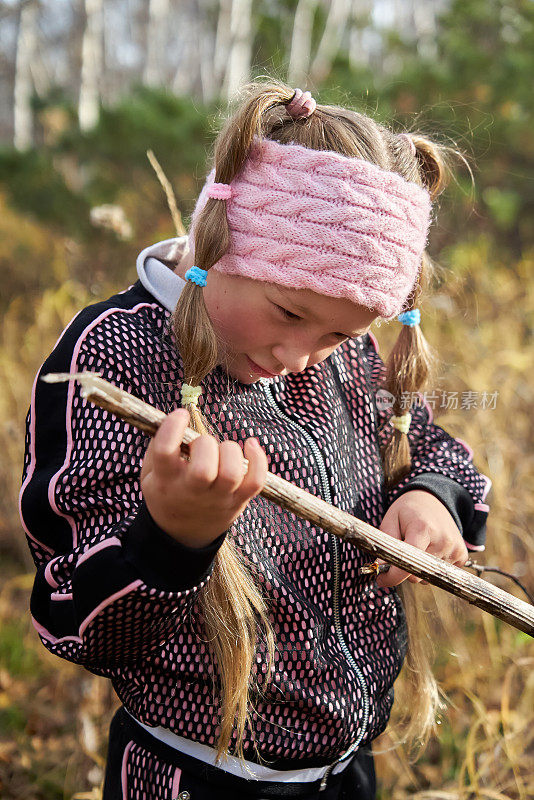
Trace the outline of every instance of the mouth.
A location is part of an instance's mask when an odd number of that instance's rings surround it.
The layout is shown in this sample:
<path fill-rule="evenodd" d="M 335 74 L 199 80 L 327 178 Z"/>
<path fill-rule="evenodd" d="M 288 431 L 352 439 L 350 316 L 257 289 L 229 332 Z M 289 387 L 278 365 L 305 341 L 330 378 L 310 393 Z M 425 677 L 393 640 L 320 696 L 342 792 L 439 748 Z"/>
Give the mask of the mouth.
<path fill-rule="evenodd" d="M 261 377 L 271 378 L 281 374 L 280 372 L 276 373 L 273 373 L 269 371 L 264 369 L 257 364 L 253 361 L 247 356 L 246 356 L 249 366 L 253 374 L 259 375 Z"/>

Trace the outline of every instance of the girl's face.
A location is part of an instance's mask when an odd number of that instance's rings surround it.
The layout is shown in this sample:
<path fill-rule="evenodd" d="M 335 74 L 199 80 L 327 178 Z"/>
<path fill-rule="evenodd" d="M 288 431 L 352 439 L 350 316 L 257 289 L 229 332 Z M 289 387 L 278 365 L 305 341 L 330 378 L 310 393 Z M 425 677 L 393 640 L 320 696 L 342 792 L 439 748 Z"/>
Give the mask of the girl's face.
<path fill-rule="evenodd" d="M 357 305 L 346 299 L 327 297 L 306 289 L 287 289 L 277 284 L 236 276 L 230 276 L 210 269 L 204 293 L 205 304 L 219 342 L 219 360 L 230 376 L 245 384 L 251 384 L 263 377 L 299 372 L 326 359 L 343 341 L 366 333 L 377 315 L 364 306 Z"/>
<path fill-rule="evenodd" d="M 347 339 L 366 334 L 377 314 L 348 300 L 322 295 L 307 289 L 288 289 L 275 283 L 254 280 L 236 275 L 227 275 L 212 268 L 208 274 L 207 284 L 204 288 L 204 301 L 219 343 L 219 362 L 230 376 L 246 384 L 254 383 L 267 373 L 274 375 L 286 375 L 292 372 L 299 372 L 324 360 Z M 194 264 L 191 251 L 187 249 L 175 271 L 184 280 L 186 271 Z"/>

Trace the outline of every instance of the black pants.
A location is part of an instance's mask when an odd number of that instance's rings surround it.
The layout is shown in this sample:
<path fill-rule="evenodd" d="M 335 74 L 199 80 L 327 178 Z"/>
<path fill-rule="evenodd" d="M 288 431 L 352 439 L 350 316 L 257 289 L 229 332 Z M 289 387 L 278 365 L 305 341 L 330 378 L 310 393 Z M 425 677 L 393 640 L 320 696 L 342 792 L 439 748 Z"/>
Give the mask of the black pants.
<path fill-rule="evenodd" d="M 319 793 L 320 780 L 310 783 L 290 783 L 250 780 L 235 776 L 178 751 L 153 737 L 143 728 L 121 707 L 113 717 L 110 728 L 105 780 L 102 800 L 175 800 L 190 797 L 190 800 L 237 800 L 292 797 L 304 800 L 374 800 L 376 788 L 373 756 L 369 750 L 357 751 L 350 764 L 340 773 L 329 776 L 326 789 Z"/>

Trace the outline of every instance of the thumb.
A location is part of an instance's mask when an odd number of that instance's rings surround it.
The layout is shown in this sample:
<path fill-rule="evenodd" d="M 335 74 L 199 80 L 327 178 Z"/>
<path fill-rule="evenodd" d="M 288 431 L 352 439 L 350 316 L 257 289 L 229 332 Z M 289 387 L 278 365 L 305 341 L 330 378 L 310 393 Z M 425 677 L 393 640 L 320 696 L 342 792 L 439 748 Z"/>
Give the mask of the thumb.
<path fill-rule="evenodd" d="M 386 513 L 379 527 L 380 530 L 398 540 L 402 540 L 400 525 L 399 514 L 396 508 L 391 507 Z M 398 585 L 407 578 L 409 574 L 397 567 L 392 565 L 387 573 L 383 573 L 378 576 L 376 583 L 380 588 Z M 378 559 L 379 562 L 383 562 L 383 559 Z"/>

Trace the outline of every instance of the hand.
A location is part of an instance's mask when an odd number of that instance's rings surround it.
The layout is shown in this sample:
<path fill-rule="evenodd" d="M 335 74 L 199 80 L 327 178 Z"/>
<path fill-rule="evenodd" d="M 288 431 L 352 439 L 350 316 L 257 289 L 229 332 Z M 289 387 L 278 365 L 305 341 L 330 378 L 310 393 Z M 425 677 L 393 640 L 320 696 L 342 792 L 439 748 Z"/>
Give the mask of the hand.
<path fill-rule="evenodd" d="M 468 558 L 468 552 L 462 536 L 453 518 L 444 504 L 429 492 L 422 490 L 410 490 L 395 500 L 386 512 L 379 529 L 392 536 L 415 546 L 422 550 L 439 557 L 457 566 L 463 566 Z M 378 576 L 377 584 L 381 587 L 398 585 L 407 578 L 412 582 L 427 582 L 392 565 L 389 571 Z"/>
<path fill-rule="evenodd" d="M 202 435 L 189 444 L 190 458 L 186 460 L 180 450 L 183 434 L 189 422 L 189 412 L 181 407 L 167 416 L 150 442 L 146 452 L 141 471 L 141 487 L 146 505 L 155 522 L 166 532 L 182 543 L 192 547 L 205 547 L 224 532 L 242 512 L 251 498 L 261 491 L 267 476 L 267 456 L 257 440 L 250 438 L 245 441 L 245 455 L 249 463 L 246 474 L 241 446 L 235 441 L 218 442 L 213 436 Z"/>

